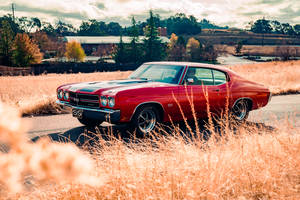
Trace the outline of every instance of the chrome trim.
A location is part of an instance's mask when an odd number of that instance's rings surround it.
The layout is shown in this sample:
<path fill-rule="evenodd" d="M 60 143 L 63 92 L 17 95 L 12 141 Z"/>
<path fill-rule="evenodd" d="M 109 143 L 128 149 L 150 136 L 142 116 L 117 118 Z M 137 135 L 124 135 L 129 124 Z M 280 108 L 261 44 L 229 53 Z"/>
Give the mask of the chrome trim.
<path fill-rule="evenodd" d="M 214 85 L 212 86 L 220 86 L 222 85 L 230 82 L 230 77 L 228 73 L 224 71 L 217 69 L 205 67 L 197 66 L 189 66 L 188 64 L 187 68 L 188 68 L 185 73 L 184 76 L 182 83 L 179 85 L 183 85 L 184 83 L 184 81 L 186 77 L 187 73 L 190 67 L 191 68 L 200 68 L 207 69 L 211 70 L 211 71 L 213 78 Z M 214 76 L 213 70 L 214 72 L 214 70 L 219 71 L 225 74 L 226 78 L 226 83 L 224 83 L 219 85 L 215 85 Z"/>
<path fill-rule="evenodd" d="M 62 106 L 66 106 L 72 108 L 84 110 L 90 111 L 99 112 L 110 114 L 117 112 L 120 112 L 120 110 L 104 109 L 98 108 L 100 109 L 93 108 L 89 108 L 77 106 L 70 105 L 68 102 L 64 102 L 64 101 L 57 100 L 56 103 L 57 104 Z"/>
<path fill-rule="evenodd" d="M 252 104 L 253 103 L 253 100 L 249 97 L 240 97 L 242 98 L 238 98 L 234 103 L 232 107 L 233 108 L 236 104 L 237 102 L 243 99 L 246 99 L 251 100 Z M 252 105 L 252 106 L 253 106 L 254 105 Z M 252 108 L 251 109 L 252 111 Z M 250 111 L 250 110 L 249 109 L 249 111 Z"/>
<path fill-rule="evenodd" d="M 270 92 L 268 100 L 268 104 L 271 100 L 273 95 L 272 96 L 272 92 Z"/>
<path fill-rule="evenodd" d="M 99 100 L 95 100 L 83 99 L 81 97 L 80 101 L 83 102 L 97 103 L 99 103 Z M 74 99 L 73 97 L 72 99 Z"/>
<path fill-rule="evenodd" d="M 150 102 L 145 102 L 141 103 L 135 107 L 135 108 L 130 118 L 130 120 L 131 122 L 132 118 L 136 111 L 138 107 L 145 104 L 149 104 L 153 103 L 158 104 L 162 107 L 164 114 L 165 112 L 165 110 L 163 106 L 160 102 L 152 101 L 148 101 Z M 161 120 L 163 120 L 162 118 Z"/>

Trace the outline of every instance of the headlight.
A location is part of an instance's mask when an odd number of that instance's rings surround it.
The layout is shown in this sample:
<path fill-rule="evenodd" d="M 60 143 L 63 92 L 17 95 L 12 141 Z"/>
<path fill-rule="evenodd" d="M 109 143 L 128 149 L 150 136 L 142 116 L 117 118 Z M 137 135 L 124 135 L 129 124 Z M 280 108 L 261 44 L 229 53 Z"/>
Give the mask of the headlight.
<path fill-rule="evenodd" d="M 114 107 L 115 105 L 115 99 L 112 97 L 108 97 L 108 103 L 109 107 Z"/>
<path fill-rule="evenodd" d="M 101 96 L 100 98 L 101 104 L 102 106 L 106 106 L 107 104 L 107 97 L 105 96 Z"/>
<path fill-rule="evenodd" d="M 61 99 L 62 99 L 63 95 L 63 90 L 58 90 L 57 95 L 58 98 Z"/>
<path fill-rule="evenodd" d="M 64 98 L 65 100 L 69 100 L 69 92 L 65 91 L 64 94 Z"/>

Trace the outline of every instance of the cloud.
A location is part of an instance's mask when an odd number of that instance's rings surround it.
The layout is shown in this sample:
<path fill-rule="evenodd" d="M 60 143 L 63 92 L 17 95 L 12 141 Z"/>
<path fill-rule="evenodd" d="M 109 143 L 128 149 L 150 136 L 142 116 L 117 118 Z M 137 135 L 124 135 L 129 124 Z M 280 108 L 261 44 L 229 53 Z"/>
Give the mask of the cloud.
<path fill-rule="evenodd" d="M 296 23 L 300 16 L 299 12 L 300 8 L 299 0 L 249 0 L 245 1 L 235 0 L 62 0 L 14 0 L 16 7 L 16 16 L 38 17 L 51 22 L 61 20 L 71 23 L 78 27 L 82 20 L 94 19 L 107 22 L 111 21 L 115 21 L 127 26 L 130 25 L 131 16 L 135 16 L 137 21 L 144 21 L 149 15 L 149 10 L 152 9 L 155 14 L 159 14 L 163 19 L 180 12 L 189 15 L 193 15 L 200 20 L 205 18 L 218 25 L 230 25 L 243 28 L 248 22 L 253 21 L 259 18 L 264 17 L 274 20 L 284 20 L 284 22 Z M 0 14 L 6 14 L 11 11 L 11 2 L 7 1 L 0 1 Z"/>
<path fill-rule="evenodd" d="M 105 8 L 105 7 L 104 3 L 97 3 L 95 4 L 97 8 L 101 9 L 101 10 Z"/>
<path fill-rule="evenodd" d="M 282 3 L 283 2 L 285 1 L 283 0 L 261 0 L 257 3 L 262 4 L 269 4 L 273 5 Z"/>
<path fill-rule="evenodd" d="M 38 8 L 30 7 L 25 5 L 21 5 L 19 6 L 15 6 L 17 12 L 37 13 L 42 13 L 46 15 L 50 15 L 54 17 L 66 18 L 83 19 L 87 19 L 87 16 L 83 16 L 85 15 L 78 12 L 64 12 L 57 10 L 50 10 L 42 8 Z M 8 11 L 10 11 L 11 10 L 4 6 L 0 6 L 0 9 Z"/>

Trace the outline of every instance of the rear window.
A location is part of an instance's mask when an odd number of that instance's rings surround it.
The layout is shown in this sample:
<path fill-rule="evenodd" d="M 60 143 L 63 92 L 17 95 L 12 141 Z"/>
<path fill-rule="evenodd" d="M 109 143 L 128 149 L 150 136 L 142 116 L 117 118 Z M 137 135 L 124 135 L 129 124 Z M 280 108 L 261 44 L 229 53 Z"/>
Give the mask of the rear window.
<path fill-rule="evenodd" d="M 216 85 L 220 85 L 226 83 L 227 79 L 227 77 L 225 73 L 217 70 L 213 70 L 214 80 L 214 84 Z"/>

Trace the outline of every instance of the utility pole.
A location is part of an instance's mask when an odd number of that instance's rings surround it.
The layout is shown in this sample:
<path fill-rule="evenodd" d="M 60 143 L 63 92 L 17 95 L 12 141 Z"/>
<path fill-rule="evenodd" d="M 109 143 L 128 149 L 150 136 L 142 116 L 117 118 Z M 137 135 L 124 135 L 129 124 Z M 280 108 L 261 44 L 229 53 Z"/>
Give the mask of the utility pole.
<path fill-rule="evenodd" d="M 14 23 L 15 21 L 15 12 L 14 14 L 15 8 L 14 3 L 12 3 L 12 13 Z"/>

